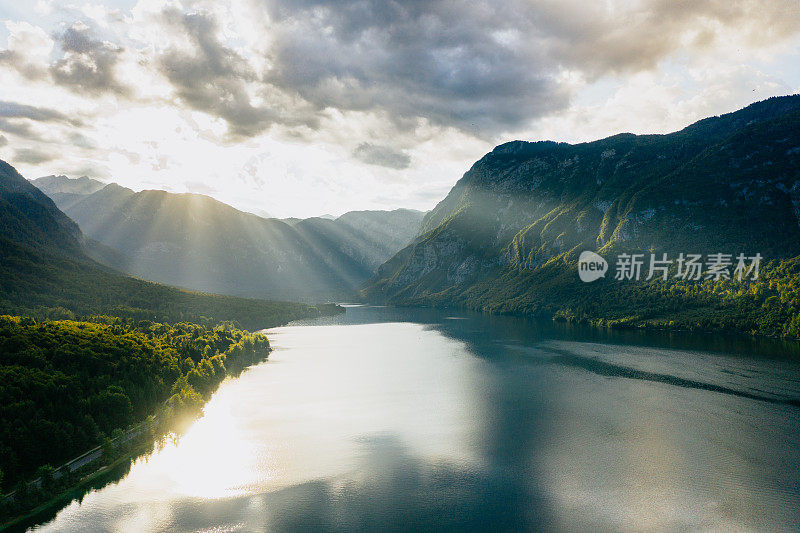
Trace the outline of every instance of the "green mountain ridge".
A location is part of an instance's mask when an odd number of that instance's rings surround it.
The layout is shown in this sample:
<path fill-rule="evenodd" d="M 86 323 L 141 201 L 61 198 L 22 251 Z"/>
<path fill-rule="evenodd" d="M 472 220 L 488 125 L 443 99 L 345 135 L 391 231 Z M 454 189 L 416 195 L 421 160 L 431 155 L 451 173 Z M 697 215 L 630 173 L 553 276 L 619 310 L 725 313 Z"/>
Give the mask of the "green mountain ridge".
<path fill-rule="evenodd" d="M 425 217 L 419 237 L 381 267 L 363 292 L 367 300 L 414 305 L 461 306 L 495 312 L 543 315 L 598 322 L 717 329 L 722 327 L 775 335 L 797 335 L 788 324 L 796 317 L 793 292 L 793 260 L 800 252 L 800 95 L 760 101 L 740 111 L 700 121 L 675 133 L 663 135 L 622 134 L 583 144 L 517 141 L 500 145 L 473 165 L 442 202 Z M 676 256 L 680 253 L 760 253 L 765 259 L 764 274 L 758 282 L 725 283 L 651 280 L 638 282 L 613 280 L 614 257 L 623 252 Z M 592 284 L 581 283 L 577 275 L 577 258 L 582 250 L 594 250 L 610 260 L 612 274 Z M 772 296 L 769 310 L 764 304 Z"/>
<path fill-rule="evenodd" d="M 424 213 L 410 210 L 353 212 L 334 219 L 314 218 L 287 222 L 277 219 L 264 218 L 238 210 L 208 196 L 190 193 L 180 194 L 151 190 L 136 192 L 113 183 L 87 193 L 75 193 L 82 187 L 65 177 L 54 179 L 50 177 L 32 181 L 53 198 L 57 205 L 75 221 L 86 235 L 123 255 L 127 260 L 121 268 L 134 275 L 150 280 L 193 289 L 243 296 L 312 300 L 351 297 L 374 272 L 377 267 L 404 246 L 417 234 Z"/>

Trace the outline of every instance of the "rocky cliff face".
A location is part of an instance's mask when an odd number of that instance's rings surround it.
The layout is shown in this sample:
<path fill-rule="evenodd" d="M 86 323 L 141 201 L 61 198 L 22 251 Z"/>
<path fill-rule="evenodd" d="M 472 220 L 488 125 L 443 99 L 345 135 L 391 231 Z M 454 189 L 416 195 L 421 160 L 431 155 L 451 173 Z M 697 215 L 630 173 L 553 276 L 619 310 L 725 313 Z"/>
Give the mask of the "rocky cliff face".
<path fill-rule="evenodd" d="M 404 303 L 463 304 L 480 308 L 515 310 L 516 302 L 530 302 L 531 296 L 546 296 L 542 284 L 549 285 L 551 295 L 568 287 L 576 291 L 574 265 L 581 250 L 593 250 L 606 255 L 620 251 L 685 253 L 759 253 L 769 258 L 788 258 L 800 255 L 800 96 L 768 99 L 731 114 L 706 119 L 669 135 L 622 134 L 586 144 L 517 141 L 501 145 L 475 163 L 439 205 L 425 217 L 419 237 L 381 267 L 364 292 L 368 299 Z"/>

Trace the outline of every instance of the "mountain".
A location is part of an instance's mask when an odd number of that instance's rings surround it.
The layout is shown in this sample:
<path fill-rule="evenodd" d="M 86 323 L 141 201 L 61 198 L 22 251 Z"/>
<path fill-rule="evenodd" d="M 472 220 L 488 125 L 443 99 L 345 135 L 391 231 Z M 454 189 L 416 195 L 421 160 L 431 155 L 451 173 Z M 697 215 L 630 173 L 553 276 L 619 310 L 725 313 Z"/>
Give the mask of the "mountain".
<path fill-rule="evenodd" d="M 129 277 L 100 264 L 87 255 L 88 243 L 76 223 L 59 210 L 51 199 L 25 179 L 9 164 L 0 160 L 0 314 L 12 314 L 51 318 L 72 318 L 78 316 L 108 315 L 116 317 L 174 322 L 185 320 L 199 322 L 234 320 L 249 328 L 270 327 L 296 318 L 319 315 L 321 308 L 300 304 L 241 298 L 190 292 Z"/>
<path fill-rule="evenodd" d="M 419 232 L 424 213 L 419 211 L 407 209 L 397 209 L 392 211 L 350 211 L 336 218 L 317 217 L 296 221 L 292 226 L 308 240 L 315 238 L 321 243 L 328 242 L 357 263 L 361 269 L 369 273 L 367 277 L 371 276 L 379 266 L 410 242 Z"/>
<path fill-rule="evenodd" d="M 15 169 L 4 161 L 0 161 L 0 238 L 12 241 L 27 246 L 49 250 L 59 250 L 70 256 L 80 256 L 82 235 L 77 225 L 58 209 L 51 199 L 19 175 Z"/>
<path fill-rule="evenodd" d="M 424 213 L 408 210 L 361 212 L 348 213 L 335 220 L 316 218 L 288 222 L 275 219 L 267 219 L 243 212 L 207 196 L 196 194 L 177 194 L 153 190 L 136 192 L 112 183 L 98 190 L 84 194 L 68 192 L 77 188 L 68 177 L 35 181 L 80 227 L 87 236 L 128 257 L 125 271 L 145 279 L 200 290 L 236 295 L 288 299 L 315 300 L 350 297 L 372 275 L 377 267 L 408 243 L 417 232 Z"/>
<path fill-rule="evenodd" d="M 379 268 L 363 294 L 372 301 L 422 305 L 462 306 L 496 312 L 545 315 L 568 319 L 621 324 L 708 328 L 728 327 L 770 334 L 799 335 L 800 327 L 774 323 L 797 318 L 791 306 L 800 303 L 792 291 L 800 285 L 795 275 L 800 251 L 800 95 L 763 100 L 737 112 L 702 120 L 678 132 L 665 135 L 622 134 L 583 144 L 517 141 L 500 145 L 473 165 L 442 202 L 424 218 L 419 237 Z M 767 261 L 757 282 L 732 282 L 665 280 L 640 281 L 616 280 L 610 275 L 591 284 L 582 283 L 577 276 L 578 255 L 585 250 L 594 251 L 612 262 L 622 252 L 676 256 L 681 253 L 761 254 Z"/>
<path fill-rule="evenodd" d="M 30 181 L 54 201 L 59 208 L 63 210 L 64 206 L 68 206 L 88 195 L 98 191 L 107 185 L 103 182 L 89 178 L 85 176 L 76 179 L 72 179 L 62 175 L 52 175 L 41 177 Z"/>
<path fill-rule="evenodd" d="M 50 176 L 41 177 L 31 181 L 38 189 L 48 189 L 48 196 L 55 194 L 78 194 L 83 195 L 90 194 L 99 190 L 106 186 L 106 183 L 84 176 L 75 179 L 71 179 L 63 175 L 48 175 Z"/>

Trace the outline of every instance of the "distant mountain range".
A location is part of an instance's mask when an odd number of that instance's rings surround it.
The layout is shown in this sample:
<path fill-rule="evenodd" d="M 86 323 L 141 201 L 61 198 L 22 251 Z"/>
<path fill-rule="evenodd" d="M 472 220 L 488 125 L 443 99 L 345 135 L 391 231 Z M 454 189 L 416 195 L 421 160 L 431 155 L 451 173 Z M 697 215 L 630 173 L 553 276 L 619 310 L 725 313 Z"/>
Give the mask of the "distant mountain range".
<path fill-rule="evenodd" d="M 38 318 L 68 318 L 106 316 L 100 320 L 129 319 L 138 320 L 210 322 L 233 320 L 248 328 L 263 328 L 285 323 L 293 319 L 338 311 L 330 306 L 316 307 L 300 304 L 241 298 L 191 292 L 130 277 L 98 263 L 88 255 L 105 251 L 102 246 L 84 237 L 77 224 L 60 211 L 52 200 L 20 175 L 11 165 L 0 160 L 0 314 L 26 315 Z"/>
<path fill-rule="evenodd" d="M 490 311 L 540 315 L 605 323 L 717 329 L 721 327 L 794 336 L 800 335 L 798 255 L 800 251 L 800 95 L 761 101 L 737 112 L 702 120 L 680 131 L 665 135 L 622 134 L 597 141 L 574 145 L 552 142 L 513 142 L 500 145 L 472 166 L 444 199 L 424 219 L 419 236 L 380 268 L 363 293 L 369 300 L 399 304 L 461 306 Z M 584 249 L 597 252 L 613 264 L 618 253 L 667 254 L 674 259 L 681 253 L 763 254 L 765 261 L 762 278 L 753 283 L 664 281 L 657 279 L 641 283 L 613 280 L 613 274 L 591 284 L 582 283 L 577 276 L 577 258 Z"/>
<path fill-rule="evenodd" d="M 66 198 L 72 195 L 86 195 L 91 194 L 105 187 L 107 184 L 101 181 L 90 178 L 87 176 L 71 179 L 63 175 L 51 175 L 32 180 L 39 190 L 47 191 L 48 196 L 59 195 L 60 199 Z"/>
<path fill-rule="evenodd" d="M 265 218 L 243 212 L 207 196 L 196 194 L 177 194 L 155 190 L 136 192 L 113 183 L 107 184 L 88 178 L 71 179 L 64 176 L 48 176 L 32 182 L 54 200 L 57 206 L 76 222 L 87 236 L 122 255 L 124 259 L 94 254 L 97 258 L 145 279 L 193 289 L 243 296 L 315 301 L 327 299 L 352 297 L 377 268 L 416 236 L 424 213 L 411 210 L 349 212 L 335 219 L 319 218 L 281 220 Z"/>

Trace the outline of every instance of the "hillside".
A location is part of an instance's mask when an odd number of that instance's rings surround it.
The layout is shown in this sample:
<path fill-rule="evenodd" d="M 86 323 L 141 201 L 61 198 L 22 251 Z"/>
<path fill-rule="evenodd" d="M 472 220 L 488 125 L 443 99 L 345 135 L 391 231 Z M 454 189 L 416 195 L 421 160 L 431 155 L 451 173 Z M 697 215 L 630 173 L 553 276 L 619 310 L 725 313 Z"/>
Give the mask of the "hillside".
<path fill-rule="evenodd" d="M 371 300 L 423 305 L 456 305 L 491 311 L 543 315 L 616 324 L 738 329 L 769 334 L 798 335 L 793 304 L 800 239 L 800 95 L 766 100 L 730 114 L 703 120 L 680 131 L 665 135 L 619 135 L 583 144 L 517 141 L 498 146 L 474 165 L 425 219 L 419 237 L 379 269 L 363 294 Z M 622 252 L 676 256 L 681 253 L 761 254 L 765 259 L 762 276 L 756 282 L 660 280 L 638 282 L 613 279 L 615 257 Z M 584 249 L 597 252 L 611 263 L 612 274 L 591 284 L 582 283 L 577 276 L 577 257 Z"/>
<path fill-rule="evenodd" d="M 207 196 L 196 194 L 178 194 L 152 190 L 136 192 L 112 183 L 100 189 L 83 194 L 71 192 L 79 188 L 72 180 L 62 177 L 56 180 L 44 177 L 33 182 L 52 198 L 76 223 L 87 236 L 127 257 L 126 271 L 145 279 L 193 289 L 245 296 L 313 300 L 349 297 L 373 274 L 376 268 L 404 246 L 417 234 L 424 213 L 408 210 L 361 212 L 348 213 L 337 219 L 315 218 L 287 222 L 276 219 L 267 219 L 243 212 Z"/>
<path fill-rule="evenodd" d="M 321 310 L 307 305 L 195 293 L 144 281 L 124 275 L 97 263 L 85 254 L 86 242 L 77 225 L 56 207 L 52 200 L 18 174 L 16 170 L 5 162 L 0 162 L 0 219 L 2 226 L 0 237 L 0 313 L 45 317 L 70 318 L 103 314 L 126 318 L 145 319 L 169 322 L 181 321 L 210 322 L 234 320 L 251 329 L 273 326 L 296 318 L 317 315 Z"/>
<path fill-rule="evenodd" d="M 22 245 L 48 250 L 58 250 L 69 256 L 80 256 L 82 235 L 77 225 L 56 207 L 52 200 L 21 177 L 14 168 L 5 162 L 0 161 L 0 238 L 9 240 Z"/>

